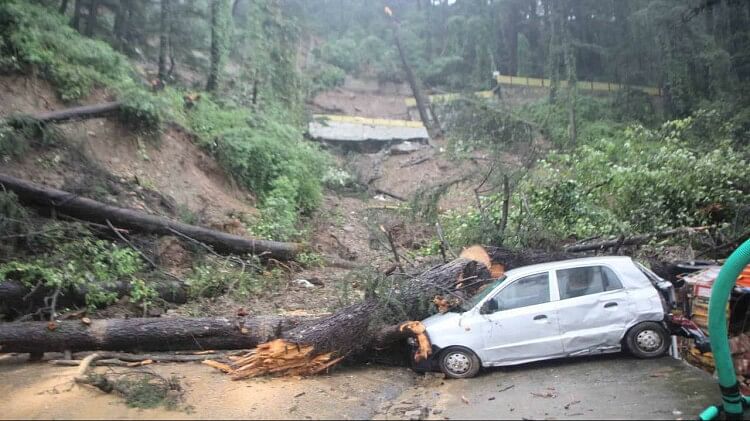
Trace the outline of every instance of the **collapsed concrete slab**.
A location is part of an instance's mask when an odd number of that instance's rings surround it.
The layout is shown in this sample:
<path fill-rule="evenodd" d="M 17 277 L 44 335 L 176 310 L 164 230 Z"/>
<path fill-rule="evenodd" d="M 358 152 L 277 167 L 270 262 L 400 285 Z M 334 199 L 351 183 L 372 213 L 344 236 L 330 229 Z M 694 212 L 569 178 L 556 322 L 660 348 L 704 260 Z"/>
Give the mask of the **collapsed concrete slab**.
<path fill-rule="evenodd" d="M 421 123 L 413 121 L 377 119 L 345 116 L 318 116 L 308 125 L 308 136 L 312 139 L 333 146 L 337 146 L 349 150 L 371 153 L 403 142 L 421 143 L 426 144 L 429 138 L 427 131 Z"/>

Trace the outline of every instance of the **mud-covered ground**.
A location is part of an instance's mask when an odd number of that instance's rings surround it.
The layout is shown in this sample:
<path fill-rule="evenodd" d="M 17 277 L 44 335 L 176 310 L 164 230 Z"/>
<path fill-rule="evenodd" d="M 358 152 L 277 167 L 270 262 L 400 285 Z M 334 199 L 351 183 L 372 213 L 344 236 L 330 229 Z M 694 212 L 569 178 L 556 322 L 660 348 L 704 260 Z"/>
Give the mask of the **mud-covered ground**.
<path fill-rule="evenodd" d="M 148 367 L 163 376 L 177 376 L 185 390 L 182 410 L 128 408 L 120 397 L 106 394 L 86 386 L 72 385 L 77 368 L 51 366 L 46 363 L 25 363 L 25 357 L 6 357 L 0 361 L 0 419 L 50 419 L 54 418 L 97 419 L 373 419 L 583 419 L 694 419 L 705 406 L 719 402 L 718 387 L 710 375 L 684 363 L 667 357 L 655 360 L 638 360 L 623 354 L 601 357 L 561 360 L 490 370 L 470 380 L 447 380 L 436 374 L 418 375 L 408 369 L 376 366 L 340 367 L 329 374 L 307 378 L 270 378 L 233 381 L 218 371 L 200 364 L 158 364 Z"/>

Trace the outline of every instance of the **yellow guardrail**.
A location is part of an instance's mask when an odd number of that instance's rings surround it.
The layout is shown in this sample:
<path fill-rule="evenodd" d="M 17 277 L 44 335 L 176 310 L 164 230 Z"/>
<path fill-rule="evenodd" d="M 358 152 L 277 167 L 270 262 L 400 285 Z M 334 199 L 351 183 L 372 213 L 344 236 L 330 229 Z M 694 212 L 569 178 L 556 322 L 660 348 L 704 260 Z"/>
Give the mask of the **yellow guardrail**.
<path fill-rule="evenodd" d="M 316 120 L 320 119 L 346 123 L 379 126 L 407 127 L 414 128 L 420 128 L 424 127 L 422 123 L 423 122 L 403 120 L 396 120 L 376 118 L 372 118 L 343 115 L 337 115 L 317 114 L 312 116 Z"/>
<path fill-rule="evenodd" d="M 632 89 L 637 89 L 654 96 L 662 96 L 661 89 L 657 87 L 651 87 L 635 85 L 628 85 L 616 83 L 585 81 L 578 81 L 577 85 L 579 89 L 584 90 L 604 92 L 614 92 L 628 87 Z M 544 88 L 548 88 L 551 84 L 550 79 L 545 79 L 519 76 L 498 75 L 494 77 L 499 84 L 514 86 L 523 86 Z M 433 103 L 448 102 L 454 100 L 460 96 L 460 94 L 441 94 L 429 96 L 429 101 Z M 493 91 L 481 91 L 474 94 L 478 96 L 488 98 L 493 95 Z M 405 104 L 410 107 L 416 106 L 416 100 L 412 97 L 405 99 Z M 559 80 L 559 86 L 564 87 L 568 86 L 567 80 Z"/>
<path fill-rule="evenodd" d="M 606 82 L 578 81 L 577 85 L 579 89 L 594 91 L 614 92 L 628 87 L 640 90 L 655 96 L 661 96 L 661 89 L 656 87 L 651 87 L 635 85 L 627 85 L 623 84 Z M 495 78 L 498 83 L 507 85 L 516 86 L 547 87 L 551 85 L 550 79 L 543 79 L 519 76 L 497 75 Z M 560 86 L 567 87 L 567 80 L 559 80 Z"/>

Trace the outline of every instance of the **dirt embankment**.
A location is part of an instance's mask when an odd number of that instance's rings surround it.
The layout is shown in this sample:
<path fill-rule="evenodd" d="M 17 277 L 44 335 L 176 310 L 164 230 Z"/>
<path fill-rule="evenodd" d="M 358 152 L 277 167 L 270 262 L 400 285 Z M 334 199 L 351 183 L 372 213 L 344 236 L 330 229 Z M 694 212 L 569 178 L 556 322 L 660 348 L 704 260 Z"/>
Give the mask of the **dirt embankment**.
<path fill-rule="evenodd" d="M 57 129 L 62 136 L 54 144 L 36 149 L 20 158 L 1 163 L 2 171 L 36 182 L 84 194 L 89 193 L 122 205 L 151 212 L 199 220 L 211 227 L 239 234 L 243 232 L 237 218 L 243 214 L 255 214 L 254 197 L 235 183 L 221 168 L 215 160 L 193 143 L 192 136 L 176 127 L 169 127 L 158 137 L 139 136 L 112 119 L 100 118 L 60 125 Z M 57 99 L 54 91 L 46 81 L 27 77 L 0 77 L 0 116 L 61 109 L 68 106 Z M 105 92 L 97 92 L 80 102 L 91 103 L 107 100 Z M 151 197 L 160 197 L 155 204 Z"/>

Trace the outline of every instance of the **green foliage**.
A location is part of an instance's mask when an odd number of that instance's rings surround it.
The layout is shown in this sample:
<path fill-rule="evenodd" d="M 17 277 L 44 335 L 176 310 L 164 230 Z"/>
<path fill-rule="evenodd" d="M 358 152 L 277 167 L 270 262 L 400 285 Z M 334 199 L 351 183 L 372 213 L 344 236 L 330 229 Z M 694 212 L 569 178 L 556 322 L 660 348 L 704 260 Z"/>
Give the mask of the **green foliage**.
<path fill-rule="evenodd" d="M 336 40 L 332 40 L 324 44 L 320 49 L 319 55 L 320 59 L 337 67 L 346 72 L 353 72 L 358 69 L 359 62 L 357 42 L 350 38 L 341 38 Z"/>
<path fill-rule="evenodd" d="M 307 268 L 324 267 L 325 263 L 324 258 L 320 254 L 312 252 L 304 252 L 297 255 L 296 260 L 300 264 Z"/>
<path fill-rule="evenodd" d="M 24 71 L 30 68 L 36 69 L 56 87 L 61 98 L 66 101 L 77 100 L 87 95 L 94 87 L 115 85 L 124 80 L 130 80 L 130 66 L 125 57 L 115 51 L 104 42 L 81 37 L 74 29 L 68 26 L 64 17 L 34 3 L 10 0 L 0 4 L 0 68 L 6 71 Z"/>
<path fill-rule="evenodd" d="M 246 298 L 260 294 L 277 286 L 279 282 L 280 274 L 274 271 L 267 273 L 259 273 L 259 265 L 252 263 L 241 268 L 238 264 L 228 261 L 209 257 L 194 266 L 190 275 L 186 280 L 190 296 L 194 298 L 204 297 L 209 298 L 215 297 L 225 294 L 231 294 L 239 298 Z"/>
<path fill-rule="evenodd" d="M 641 126 L 633 126 L 622 132 L 618 138 L 595 141 L 581 147 L 572 154 L 553 154 L 543 162 L 528 181 L 529 211 L 524 217 L 543 221 L 545 228 L 559 238 L 571 235 L 581 238 L 593 235 L 660 231 L 671 227 L 704 225 L 733 222 L 750 198 L 750 179 L 745 158 L 726 141 L 706 153 L 696 151 L 685 138 L 692 119 L 668 121 L 658 129 L 647 129 Z"/>
<path fill-rule="evenodd" d="M 468 97 L 445 104 L 444 113 L 448 116 L 444 119 L 449 141 L 449 151 L 455 155 L 460 155 L 478 148 L 488 148 L 494 152 L 499 152 L 515 145 L 531 143 L 534 132 L 532 126 L 505 110 L 498 108 L 491 103 L 472 97 Z"/>
<path fill-rule="evenodd" d="M 143 263 L 138 253 L 129 248 L 123 248 L 107 241 L 95 239 L 81 226 L 48 226 L 43 244 L 48 250 L 35 258 L 28 260 L 12 260 L 6 263 L 0 264 L 0 280 L 11 279 L 22 282 L 30 287 L 40 284 L 53 289 L 58 288 L 64 291 L 70 288 L 82 288 L 86 290 L 86 302 L 92 308 L 110 304 L 117 298 L 116 293 L 107 291 L 106 287 L 112 287 L 119 281 L 135 281 L 134 275 L 143 269 Z M 140 289 L 136 288 L 139 297 L 145 300 L 153 298 L 153 294 L 141 280 Z M 70 240 L 71 236 L 79 239 Z"/>
<path fill-rule="evenodd" d="M 298 214 L 312 211 L 317 207 L 322 197 L 321 181 L 328 166 L 328 157 L 313 145 L 300 142 L 301 135 L 294 127 L 267 118 L 254 128 L 243 128 L 226 130 L 216 141 L 216 153 L 219 160 L 242 184 L 256 193 L 261 198 L 261 222 L 251 229 L 255 235 L 282 240 L 290 239 L 297 235 L 296 224 Z"/>
<path fill-rule="evenodd" d="M 309 70 L 311 82 L 310 95 L 323 91 L 329 90 L 344 84 L 346 74 L 344 70 L 334 65 L 326 63 L 322 63 Z"/>

